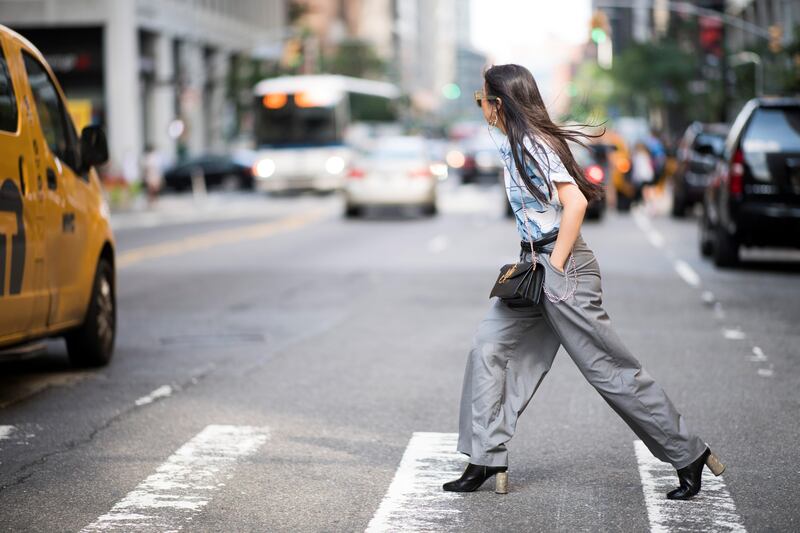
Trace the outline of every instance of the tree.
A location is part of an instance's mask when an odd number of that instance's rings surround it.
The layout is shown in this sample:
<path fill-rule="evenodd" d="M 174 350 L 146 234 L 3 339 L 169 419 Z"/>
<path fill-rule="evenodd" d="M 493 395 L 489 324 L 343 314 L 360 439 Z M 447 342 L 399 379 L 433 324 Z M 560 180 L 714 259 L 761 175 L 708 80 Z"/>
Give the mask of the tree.
<path fill-rule="evenodd" d="M 348 39 L 342 41 L 331 56 L 324 59 L 323 70 L 332 73 L 363 78 L 382 79 L 386 77 L 387 64 L 376 53 L 373 47 L 365 41 L 357 39 Z"/>

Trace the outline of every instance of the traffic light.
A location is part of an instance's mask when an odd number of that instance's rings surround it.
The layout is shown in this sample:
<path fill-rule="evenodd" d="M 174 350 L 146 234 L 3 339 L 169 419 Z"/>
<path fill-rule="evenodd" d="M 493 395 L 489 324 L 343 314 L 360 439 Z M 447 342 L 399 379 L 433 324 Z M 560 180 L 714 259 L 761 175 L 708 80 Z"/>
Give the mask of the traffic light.
<path fill-rule="evenodd" d="M 723 53 L 723 24 L 721 20 L 717 18 L 707 17 L 699 17 L 699 40 L 701 48 L 707 54 L 721 57 Z"/>
<path fill-rule="evenodd" d="M 783 30 L 781 26 L 777 24 L 773 24 L 768 28 L 769 36 L 769 47 L 772 52 L 777 54 L 782 51 Z"/>
<path fill-rule="evenodd" d="M 450 100 L 454 100 L 460 98 L 461 94 L 461 90 L 460 86 L 454 83 L 451 83 L 444 85 L 442 89 L 442 93 L 445 98 Z"/>
<path fill-rule="evenodd" d="M 592 15 L 590 23 L 590 37 L 593 42 L 598 45 L 604 43 L 610 36 L 610 27 L 607 15 L 604 11 L 597 10 Z"/>

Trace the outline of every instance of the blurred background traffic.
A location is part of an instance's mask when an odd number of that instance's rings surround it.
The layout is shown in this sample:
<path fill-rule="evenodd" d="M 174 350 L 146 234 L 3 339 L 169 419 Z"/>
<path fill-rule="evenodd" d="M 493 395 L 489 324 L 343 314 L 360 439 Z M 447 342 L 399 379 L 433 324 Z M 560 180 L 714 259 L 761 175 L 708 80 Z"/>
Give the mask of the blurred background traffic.
<path fill-rule="evenodd" d="M 1 21 L 30 39 L 43 53 L 61 83 L 78 130 L 91 123 L 107 131 L 111 159 L 100 171 L 113 210 L 126 210 L 151 204 L 166 191 L 194 191 L 196 195 L 216 187 L 276 193 L 307 190 L 345 193 L 344 215 L 355 216 L 372 204 L 416 204 L 429 214 L 436 213 L 436 185 L 449 177 L 464 184 L 497 183 L 501 171 L 495 145 L 473 104 L 472 92 L 482 87 L 481 71 L 492 63 L 517 62 L 529 66 L 538 80 L 552 115 L 565 123 L 588 124 L 607 133 L 578 157 L 590 178 L 606 184 L 607 198 L 592 214 L 599 218 L 607 204 L 624 212 L 634 201 L 656 202 L 679 218 L 704 204 L 702 250 L 729 264 L 738 241 L 757 237 L 722 235 L 722 228 L 743 209 L 705 190 L 713 176 L 759 201 L 794 204 L 797 185 L 798 101 L 791 99 L 743 106 L 751 99 L 773 95 L 791 96 L 800 90 L 800 5 L 790 0 L 671 1 L 667 0 L 576 0 L 553 5 L 541 2 L 506 2 L 503 6 L 467 0 L 352 0 L 182 1 L 122 0 L 113 2 L 1 0 Z M 731 124 L 739 117 L 753 126 L 725 145 Z M 736 157 L 743 161 L 741 177 L 727 178 Z M 407 149 L 386 150 L 393 136 Z"/>

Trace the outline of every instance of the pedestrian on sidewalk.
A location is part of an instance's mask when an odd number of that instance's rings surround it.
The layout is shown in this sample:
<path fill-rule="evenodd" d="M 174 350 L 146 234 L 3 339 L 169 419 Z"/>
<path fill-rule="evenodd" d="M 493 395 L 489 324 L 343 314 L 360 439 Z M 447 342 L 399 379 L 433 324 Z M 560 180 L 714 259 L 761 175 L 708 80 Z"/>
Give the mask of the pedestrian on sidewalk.
<path fill-rule="evenodd" d="M 462 477 L 443 486 L 445 491 L 470 492 L 496 474 L 497 492 L 505 492 L 508 463 L 507 442 L 513 437 L 517 421 L 549 370 L 558 349 L 562 344 L 583 375 L 657 458 L 676 467 L 680 485 L 666 495 L 671 499 L 689 499 L 701 489 L 701 473 L 706 463 L 717 476 L 725 469 L 704 442 L 691 431 L 666 394 L 622 343 L 602 306 L 600 269 L 593 253 L 579 232 L 588 202 L 600 196 L 599 188 L 587 179 L 568 148 L 567 141 L 581 142 L 587 135 L 554 124 L 549 117 L 532 74 L 523 67 L 511 64 L 491 67 L 484 74 L 484 89 L 475 95 L 487 122 L 506 135 L 498 145 L 505 167 L 506 193 L 516 215 L 517 229 L 522 239 L 520 260 L 534 263 L 545 271 L 543 293 L 539 304 L 493 298 L 487 315 L 480 323 L 467 361 L 460 406 L 458 451 L 471 457 Z"/>
<path fill-rule="evenodd" d="M 632 179 L 635 190 L 635 201 L 642 203 L 647 210 L 650 204 L 651 194 L 650 186 L 653 184 L 655 177 L 654 161 L 650 152 L 644 142 L 637 142 L 634 147 L 632 159 Z"/>
<path fill-rule="evenodd" d="M 146 145 L 142 163 L 143 169 L 144 182 L 148 207 L 154 207 L 163 186 L 163 165 L 160 152 L 151 145 Z"/>

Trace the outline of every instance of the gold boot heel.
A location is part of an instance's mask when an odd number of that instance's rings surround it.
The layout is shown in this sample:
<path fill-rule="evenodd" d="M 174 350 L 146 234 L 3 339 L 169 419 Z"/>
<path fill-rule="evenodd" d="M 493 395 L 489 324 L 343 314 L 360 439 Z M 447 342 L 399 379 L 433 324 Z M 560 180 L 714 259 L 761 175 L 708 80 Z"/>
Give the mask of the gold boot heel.
<path fill-rule="evenodd" d="M 725 471 L 726 467 L 719 459 L 714 453 L 710 453 L 706 460 L 706 464 L 715 476 L 719 476 Z"/>
<path fill-rule="evenodd" d="M 508 494 L 508 472 L 498 472 L 496 475 L 496 480 L 495 493 L 500 494 Z"/>

